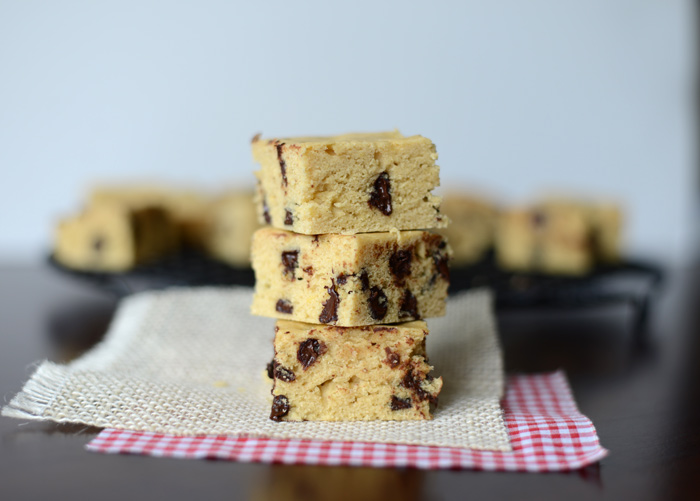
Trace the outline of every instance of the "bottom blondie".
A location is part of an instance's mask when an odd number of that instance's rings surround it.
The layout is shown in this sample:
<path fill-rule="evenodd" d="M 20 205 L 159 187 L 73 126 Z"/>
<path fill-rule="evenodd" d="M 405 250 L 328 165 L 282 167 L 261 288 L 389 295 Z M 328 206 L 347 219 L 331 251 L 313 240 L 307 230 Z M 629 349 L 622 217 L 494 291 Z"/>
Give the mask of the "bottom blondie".
<path fill-rule="evenodd" d="M 327 421 L 379 420 L 414 420 L 431 419 L 430 403 L 435 403 L 442 386 L 442 378 L 435 378 L 428 374 L 433 368 L 426 362 L 425 339 L 428 333 L 427 325 L 422 320 L 394 325 L 379 325 L 356 327 L 345 327 L 309 324 L 278 319 L 274 343 L 275 356 L 268 368 L 268 375 L 274 379 L 272 393 L 274 397 L 270 418 L 276 421 L 322 420 Z"/>

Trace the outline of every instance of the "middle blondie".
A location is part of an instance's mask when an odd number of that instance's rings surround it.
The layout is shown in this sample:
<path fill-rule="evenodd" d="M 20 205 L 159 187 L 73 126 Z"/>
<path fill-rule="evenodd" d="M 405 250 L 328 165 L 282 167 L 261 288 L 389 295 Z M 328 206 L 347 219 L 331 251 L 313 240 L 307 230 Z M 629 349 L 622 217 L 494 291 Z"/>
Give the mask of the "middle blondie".
<path fill-rule="evenodd" d="M 354 326 L 394 323 L 444 315 L 449 279 L 448 261 L 452 252 L 441 235 L 423 231 L 386 232 L 349 235 L 331 234 L 309 236 L 272 228 L 262 228 L 254 234 L 252 248 L 252 264 L 256 277 L 256 287 L 251 312 L 258 315 L 312 323 Z"/>

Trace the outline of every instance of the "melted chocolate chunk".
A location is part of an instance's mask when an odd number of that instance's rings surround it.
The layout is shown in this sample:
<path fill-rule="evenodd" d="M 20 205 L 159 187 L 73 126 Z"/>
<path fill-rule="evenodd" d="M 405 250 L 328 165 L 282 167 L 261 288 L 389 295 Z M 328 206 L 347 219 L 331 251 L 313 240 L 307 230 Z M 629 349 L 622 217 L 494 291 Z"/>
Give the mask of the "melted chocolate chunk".
<path fill-rule="evenodd" d="M 370 194 L 369 205 L 376 208 L 385 215 L 390 216 L 392 213 L 392 208 L 391 185 L 389 175 L 385 172 L 384 172 L 378 176 L 373 185 L 373 190 Z"/>
<path fill-rule="evenodd" d="M 371 317 L 375 320 L 382 320 L 386 315 L 388 308 L 388 301 L 387 297 L 381 288 L 376 286 L 371 288 L 368 300 Z"/>
<path fill-rule="evenodd" d="M 409 289 L 406 289 L 403 297 L 401 300 L 399 308 L 399 319 L 408 318 L 419 319 L 417 300 L 416 298 Z"/>
<path fill-rule="evenodd" d="M 384 360 L 385 364 L 386 363 L 393 369 L 399 366 L 401 361 L 400 360 L 400 356 L 396 353 L 392 351 L 389 347 L 385 347 L 385 351 L 387 355 L 387 359 Z"/>
<path fill-rule="evenodd" d="M 294 313 L 293 312 L 293 306 L 291 302 L 289 300 L 285 299 L 279 299 L 276 304 L 276 311 L 283 313 L 290 314 Z"/>
<path fill-rule="evenodd" d="M 332 283 L 330 287 L 325 287 L 329 293 L 329 297 L 323 304 L 323 308 L 319 318 L 319 323 L 325 324 L 337 321 L 338 317 L 337 312 L 340 300 L 334 280 L 330 279 Z"/>
<path fill-rule="evenodd" d="M 295 381 L 296 378 L 294 372 L 278 364 L 276 364 L 274 371 L 274 375 L 276 379 L 279 379 L 286 382 L 290 382 Z"/>
<path fill-rule="evenodd" d="M 275 361 L 273 357 L 273 360 L 268 363 L 266 367 L 267 374 L 268 378 L 273 379 L 274 377 L 274 373 Z"/>
<path fill-rule="evenodd" d="M 391 410 L 396 411 L 406 409 L 412 407 L 412 402 L 410 398 L 402 399 L 392 395 L 391 400 Z"/>
<path fill-rule="evenodd" d="M 428 284 L 429 287 L 433 287 L 435 284 L 437 280 L 438 273 L 436 272 L 434 273 L 433 273 Z"/>
<path fill-rule="evenodd" d="M 437 396 L 434 395 L 422 389 L 421 384 L 422 380 L 414 377 L 412 369 L 408 369 L 400 385 L 413 391 L 418 399 L 422 401 L 427 400 L 436 405 L 437 405 Z"/>
<path fill-rule="evenodd" d="M 284 224 L 289 226 L 293 225 L 294 221 L 292 212 L 288 209 L 285 209 L 285 217 Z"/>
<path fill-rule="evenodd" d="M 293 279 L 295 275 L 295 271 L 298 266 L 298 257 L 299 253 L 298 249 L 293 251 L 283 251 L 281 254 L 281 260 L 284 267 L 283 274 Z"/>
<path fill-rule="evenodd" d="M 287 187 L 288 183 L 287 184 L 286 169 L 286 164 L 282 156 L 284 143 L 278 143 L 276 146 L 278 160 L 280 165 L 281 173 L 284 187 Z"/>
<path fill-rule="evenodd" d="M 305 370 L 315 362 L 319 356 L 323 354 L 327 351 L 327 347 L 323 342 L 313 338 L 309 338 L 301 343 L 300 344 L 297 354 L 297 358 Z"/>
<path fill-rule="evenodd" d="M 95 252 L 95 253 L 99 253 L 103 250 L 105 242 L 105 239 L 101 236 L 95 236 L 92 242 L 92 247 Z"/>
<path fill-rule="evenodd" d="M 369 288 L 369 279 L 368 274 L 366 270 L 362 270 L 360 277 L 362 291 L 367 291 Z"/>
<path fill-rule="evenodd" d="M 282 395 L 278 395 L 274 397 L 272 406 L 271 410 L 270 419 L 274 421 L 282 421 L 282 418 L 288 414 L 290 408 L 288 400 L 286 396 Z"/>
<path fill-rule="evenodd" d="M 348 276 L 343 273 L 342 273 L 336 278 L 338 285 L 343 285 L 347 282 Z"/>
<path fill-rule="evenodd" d="M 264 197 L 262 203 L 263 212 L 263 216 L 266 223 L 267 224 L 271 224 L 272 221 L 266 199 Z"/>
<path fill-rule="evenodd" d="M 437 273 L 444 279 L 448 282 L 450 281 L 450 273 L 448 263 L 448 257 L 444 256 L 439 253 L 435 253 L 433 256 L 433 259 Z"/>
<path fill-rule="evenodd" d="M 411 249 L 406 249 L 404 250 L 398 250 L 389 258 L 389 266 L 392 274 L 397 285 L 402 286 L 404 285 L 405 278 L 411 274 L 411 265 L 413 250 Z"/>

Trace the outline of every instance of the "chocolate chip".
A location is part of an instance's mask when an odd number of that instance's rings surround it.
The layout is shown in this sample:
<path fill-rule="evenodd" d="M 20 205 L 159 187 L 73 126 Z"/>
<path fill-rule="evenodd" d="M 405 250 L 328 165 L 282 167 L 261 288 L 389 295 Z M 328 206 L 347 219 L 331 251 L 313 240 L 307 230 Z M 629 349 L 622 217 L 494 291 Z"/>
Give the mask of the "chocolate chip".
<path fill-rule="evenodd" d="M 406 289 L 403 297 L 401 300 L 399 308 L 399 319 L 410 318 L 416 319 L 420 318 L 418 311 L 417 299 L 416 298 L 409 289 Z"/>
<path fill-rule="evenodd" d="M 264 219 L 267 224 L 271 224 L 271 218 L 268 205 L 267 206 L 267 202 L 265 198 L 263 198 L 262 206 L 263 208 L 263 215 Z"/>
<path fill-rule="evenodd" d="M 274 374 L 275 378 L 287 382 L 292 382 L 296 380 L 294 372 L 278 364 L 277 363 L 274 370 Z"/>
<path fill-rule="evenodd" d="M 337 278 L 337 284 L 339 285 L 343 285 L 347 282 L 348 276 L 343 273 L 341 273 Z"/>
<path fill-rule="evenodd" d="M 416 382 L 413 375 L 412 369 L 409 368 L 406 372 L 401 382 L 401 386 L 405 387 L 405 388 L 414 390 L 416 385 Z"/>
<path fill-rule="evenodd" d="M 448 282 L 450 281 L 450 273 L 448 263 L 448 257 L 438 253 L 433 254 L 433 259 L 437 273 L 439 273 L 442 277 L 444 279 Z"/>
<path fill-rule="evenodd" d="M 105 242 L 104 238 L 101 236 L 95 236 L 92 242 L 92 247 L 95 252 L 95 253 L 99 253 L 103 250 Z"/>
<path fill-rule="evenodd" d="M 292 213 L 289 209 L 285 209 L 285 217 L 284 224 L 290 226 L 294 224 L 293 214 Z"/>
<path fill-rule="evenodd" d="M 412 407 L 412 403 L 411 398 L 401 399 L 392 394 L 391 401 L 391 410 L 396 411 L 406 409 Z"/>
<path fill-rule="evenodd" d="M 282 157 L 283 147 L 285 143 L 276 144 L 277 155 L 281 171 L 283 183 L 285 187 L 289 184 L 287 182 L 286 171 L 286 163 Z"/>
<path fill-rule="evenodd" d="M 397 285 L 404 286 L 405 278 L 411 274 L 411 264 L 413 252 L 413 248 L 409 249 L 398 250 L 392 254 L 389 260 L 389 267 Z"/>
<path fill-rule="evenodd" d="M 385 215 L 390 216 L 392 213 L 392 200 L 390 192 L 391 191 L 391 187 L 389 175 L 385 172 L 384 172 L 378 176 L 373 185 L 373 190 L 370 194 L 369 205 L 376 208 Z"/>
<path fill-rule="evenodd" d="M 413 391 L 420 401 L 428 400 L 432 403 L 437 405 L 437 396 L 434 395 L 422 389 L 421 384 L 422 380 L 414 377 L 412 369 L 408 369 L 400 385 Z"/>
<path fill-rule="evenodd" d="M 273 379 L 274 375 L 274 371 L 275 361 L 274 359 L 268 363 L 266 367 L 267 374 L 268 378 Z"/>
<path fill-rule="evenodd" d="M 383 361 L 386 363 L 393 369 L 400 365 L 400 356 L 396 353 L 392 351 L 389 347 L 385 347 L 385 353 L 387 354 L 387 358 Z"/>
<path fill-rule="evenodd" d="M 274 421 L 282 421 L 282 418 L 288 414 L 290 408 L 289 406 L 289 402 L 286 396 L 282 395 L 278 395 L 274 397 L 272 406 L 271 410 L 270 419 Z"/>
<path fill-rule="evenodd" d="M 293 307 L 292 302 L 286 299 L 279 299 L 276 304 L 276 311 L 283 313 L 290 314 L 294 313 L 293 312 Z"/>
<path fill-rule="evenodd" d="M 323 354 L 327 351 L 327 347 L 323 342 L 313 338 L 309 338 L 301 343 L 300 344 L 297 354 L 297 358 L 305 370 L 315 362 L 319 356 Z"/>
<path fill-rule="evenodd" d="M 369 288 L 369 279 L 368 274 L 366 270 L 362 270 L 360 277 L 361 285 L 361 290 L 366 292 Z"/>
<path fill-rule="evenodd" d="M 381 288 L 376 286 L 371 288 L 368 300 L 371 317 L 375 320 L 382 320 L 386 315 L 388 308 L 388 301 L 387 297 Z"/>
<path fill-rule="evenodd" d="M 298 260 L 299 250 L 294 250 L 292 251 L 283 251 L 281 254 L 281 260 L 284 267 L 283 274 L 293 279 L 295 275 L 295 271 L 298 266 Z"/>
<path fill-rule="evenodd" d="M 332 283 L 330 287 L 325 287 L 329 293 L 329 297 L 323 304 L 323 308 L 319 318 L 319 323 L 325 324 L 337 321 L 338 317 L 337 312 L 340 300 L 334 280 L 330 279 Z"/>

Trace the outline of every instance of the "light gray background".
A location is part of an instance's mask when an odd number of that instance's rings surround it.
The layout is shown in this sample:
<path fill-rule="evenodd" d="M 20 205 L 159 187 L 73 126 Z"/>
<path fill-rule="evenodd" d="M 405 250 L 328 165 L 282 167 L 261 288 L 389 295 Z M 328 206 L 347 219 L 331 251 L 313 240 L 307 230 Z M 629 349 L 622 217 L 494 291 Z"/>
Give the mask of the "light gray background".
<path fill-rule="evenodd" d="M 165 179 L 214 189 L 233 183 L 252 183 L 249 140 L 256 131 L 269 135 L 319 134 L 399 128 L 405 134 L 424 134 L 438 145 L 443 184 L 483 188 L 511 202 L 525 200 L 551 188 L 616 197 L 626 202 L 629 211 L 628 244 L 631 252 L 680 256 L 689 241 L 694 191 L 692 86 L 694 82 L 693 11 L 690 0 L 552 0 L 352 2 L 96 1 L 0 1 L 0 257 L 24 260 L 40 259 L 50 246 L 52 224 L 60 214 L 78 209 L 84 189 L 92 180 Z"/>

